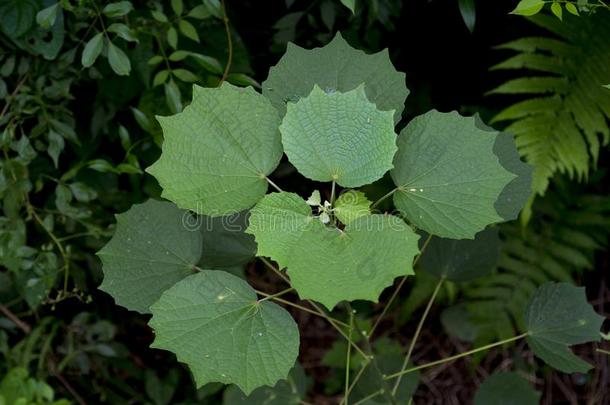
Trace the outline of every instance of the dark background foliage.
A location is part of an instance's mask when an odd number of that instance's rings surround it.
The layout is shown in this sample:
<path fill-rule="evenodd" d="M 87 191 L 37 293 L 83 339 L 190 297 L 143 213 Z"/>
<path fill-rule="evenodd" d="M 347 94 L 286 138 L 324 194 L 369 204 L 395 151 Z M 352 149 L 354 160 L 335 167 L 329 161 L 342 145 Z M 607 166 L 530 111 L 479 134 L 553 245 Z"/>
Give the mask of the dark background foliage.
<path fill-rule="evenodd" d="M 521 16 L 509 15 L 516 1 L 476 1 L 476 24 L 472 34 L 464 24 L 457 0 L 360 0 L 355 17 L 337 0 L 226 1 L 231 39 L 231 68 L 224 72 L 230 49 L 218 1 L 184 1 L 184 14 L 204 4 L 204 18 L 180 18 L 193 24 L 199 40 L 178 30 L 176 47 L 168 32 L 179 23 L 169 1 L 133 1 L 133 11 L 119 20 L 101 14 L 105 1 L 63 0 L 62 43 L 54 30 L 38 31 L 34 15 L 55 2 L 32 0 L 1 0 L 0 91 L 3 101 L 0 125 L 2 154 L 0 168 L 0 304 L 0 394 L 19 392 L 33 403 L 50 403 L 52 396 L 78 403 L 222 404 L 222 386 L 214 383 L 196 391 L 188 371 L 168 353 L 148 348 L 153 338 L 145 317 L 115 306 L 111 297 L 96 289 L 103 275 L 95 253 L 113 233 L 114 214 L 160 193 L 156 181 L 142 171 L 158 158 L 161 134 L 153 116 L 175 113 L 190 99 L 190 82 L 214 87 L 223 76 L 234 84 L 258 86 L 282 55 L 288 40 L 304 47 L 322 46 L 340 30 L 352 45 L 372 53 L 388 47 L 397 70 L 405 72 L 410 93 L 402 122 L 432 109 L 480 115 L 486 121 L 519 99 L 520 95 L 486 95 L 488 91 L 525 72 L 490 72 L 490 68 L 512 54 L 493 47 L 521 37 L 550 34 Z M 610 292 L 608 288 L 610 216 L 608 149 L 604 148 L 585 182 L 557 174 L 544 197 L 536 198 L 528 225 L 510 224 L 502 227 L 503 255 L 527 264 L 528 270 L 552 280 L 572 281 L 587 287 L 588 296 L 599 314 L 609 314 Z M 425 372 L 413 403 L 468 404 L 483 379 L 496 370 L 520 369 L 543 394 L 543 404 L 610 403 L 608 358 L 584 345 L 576 351 L 597 367 L 590 375 L 561 375 L 536 362 L 521 344 L 514 350 L 499 350 Z M 516 286 L 501 285 L 497 274 L 516 277 L 505 259 L 489 278 L 465 286 L 449 285 L 443 291 L 417 348 L 415 362 L 438 359 L 511 332 L 519 323 L 505 303 L 515 299 Z M 342 371 L 329 354 L 338 349 L 336 332 L 321 320 L 294 311 L 302 336 L 300 360 L 311 379 L 309 403 L 336 403 L 341 394 Z M 412 279 L 379 335 L 405 346 L 435 282 L 419 277 Z M 129 75 L 119 75 L 104 51 L 89 69 L 82 66 L 81 57 L 85 44 L 114 21 L 124 22 L 138 43 L 109 34 L 131 62 Z M 470 338 L 461 338 L 441 321 L 447 309 L 463 304 L 472 316 Z M 256 263 L 249 263 L 245 273 L 253 285 L 279 291 L 280 281 Z M 285 162 L 275 174 L 289 190 L 302 191 L 310 188 Z M 10 10 L 26 10 L 25 35 L 10 26 Z M 165 63 L 181 72 L 155 84 Z M 561 236 L 567 230 L 593 238 L 584 244 Z M 541 259 L 556 256 L 561 271 L 549 271 Z M 169 59 L 176 49 L 205 56 Z M 499 299 L 481 298 L 480 290 L 495 287 Z M 365 304 L 358 309 L 373 316 L 380 308 Z M 152 16 L 151 10 L 164 11 L 170 22 Z M 499 314 L 506 314 L 506 323 L 498 324 Z M 37 38 L 51 42 L 35 47 Z M 148 63 L 158 54 L 163 62 Z M 29 388 L 19 391 L 30 378 Z"/>

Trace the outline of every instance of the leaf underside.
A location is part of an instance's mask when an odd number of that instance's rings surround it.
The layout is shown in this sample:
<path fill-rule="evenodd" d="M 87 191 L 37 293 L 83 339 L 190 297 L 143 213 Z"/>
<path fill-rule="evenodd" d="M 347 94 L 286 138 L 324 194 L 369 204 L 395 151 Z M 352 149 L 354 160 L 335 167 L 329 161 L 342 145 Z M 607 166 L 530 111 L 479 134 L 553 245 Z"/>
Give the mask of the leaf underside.
<path fill-rule="evenodd" d="M 279 379 L 285 379 L 295 363 L 299 348 L 299 334 L 297 326 L 286 310 L 268 301 L 258 303 L 255 291 L 244 281 L 223 271 L 209 271 L 205 270 L 183 280 L 164 293 L 159 301 L 150 307 L 153 315 L 149 323 L 155 331 L 155 340 L 151 347 L 173 351 L 180 362 L 186 363 L 192 372 L 198 388 L 210 382 L 234 383 L 246 394 L 263 385 L 273 386 Z"/>
<path fill-rule="evenodd" d="M 146 171 L 156 177 L 163 189 L 162 196 L 174 202 L 180 207 L 211 216 L 218 216 L 232 214 L 251 207 L 267 192 L 266 176 L 276 168 L 282 155 L 282 150 L 278 128 L 279 120 L 277 112 L 266 99 L 251 88 L 239 88 L 224 82 L 220 88 L 204 88 L 194 85 L 192 103 L 180 113 L 169 117 L 158 117 L 165 136 L 160 159 Z"/>
<path fill-rule="evenodd" d="M 145 203 L 134 205 L 129 211 L 117 215 L 117 226 L 114 236 L 98 254 L 102 262 L 104 279 L 100 289 L 112 295 L 117 303 L 129 309 L 144 313 L 149 313 L 149 306 L 155 302 L 164 291 L 193 272 L 193 268 L 199 261 L 202 250 L 202 237 L 200 232 L 189 230 L 184 225 L 185 221 L 193 220 L 191 214 L 178 208 L 170 202 L 149 200 Z"/>
<path fill-rule="evenodd" d="M 375 54 L 369 55 L 351 47 L 338 32 L 333 40 L 324 47 L 307 50 L 289 42 L 286 52 L 277 65 L 270 69 L 268 79 L 262 83 L 263 93 L 279 111 L 282 117 L 286 112 L 287 102 L 296 102 L 301 98 L 309 95 L 315 84 L 326 91 L 348 92 L 364 84 L 368 99 L 383 111 L 393 111 L 395 124 L 400 120 L 405 101 L 409 93 L 405 83 L 405 74 L 397 71 L 391 63 L 387 49 Z"/>
<path fill-rule="evenodd" d="M 525 316 L 528 334 L 527 341 L 535 355 L 554 368 L 567 373 L 579 372 L 584 373 L 593 367 L 576 356 L 569 350 L 569 346 L 600 340 L 599 332 L 604 318 L 596 313 L 587 301 L 584 287 L 580 288 L 567 283 L 558 283 L 550 282 L 539 287 L 531 299 L 527 308 Z"/>
<path fill-rule="evenodd" d="M 394 169 L 391 173 L 398 190 L 394 195 L 394 203 L 399 210 L 403 211 L 409 220 L 422 230 L 437 236 L 456 239 L 474 238 L 475 234 L 490 224 L 504 221 L 495 208 L 496 201 L 506 185 L 517 176 L 508 171 L 499 163 L 498 158 L 493 152 L 493 148 L 497 134 L 478 128 L 474 117 L 463 117 L 456 113 L 441 113 L 434 110 L 412 120 L 398 137 L 398 151 L 394 160 Z M 519 204 L 521 199 L 516 199 L 514 203 Z"/>

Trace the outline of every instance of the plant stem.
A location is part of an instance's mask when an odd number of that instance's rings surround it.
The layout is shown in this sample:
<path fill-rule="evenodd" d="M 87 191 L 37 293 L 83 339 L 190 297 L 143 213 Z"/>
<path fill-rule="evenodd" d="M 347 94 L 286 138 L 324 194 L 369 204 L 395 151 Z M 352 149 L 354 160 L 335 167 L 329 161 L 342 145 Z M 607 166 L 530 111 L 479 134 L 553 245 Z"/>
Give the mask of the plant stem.
<path fill-rule="evenodd" d="M 233 52 L 233 47 L 231 34 L 229 24 L 229 20 L 226 11 L 225 0 L 221 0 L 221 6 L 223 14 L 223 18 L 222 19 L 224 24 L 227 40 L 228 52 L 228 56 L 224 71 L 221 79 L 219 85 L 221 85 L 225 81 L 229 74 L 230 69 L 232 64 Z"/>
<path fill-rule="evenodd" d="M 348 345 L 347 349 L 346 358 L 345 384 L 344 386 L 345 392 L 343 402 L 344 400 L 345 405 L 348 405 L 349 391 L 350 364 L 351 350 L 351 345 Z M 354 322 L 354 314 L 351 310 L 349 314 L 350 320 L 350 324 L 348 338 L 351 343 L 352 337 Z M 334 181 L 333 184 L 334 186 Z"/>
<path fill-rule="evenodd" d="M 29 334 L 31 331 L 31 327 L 25 322 L 20 319 L 11 311 L 5 306 L 2 304 L 0 304 L 0 312 L 2 313 L 18 327 L 26 334 Z"/>
<path fill-rule="evenodd" d="M 283 192 L 283 190 L 268 177 L 265 177 L 265 178 L 270 185 L 278 191 L 281 192 Z"/>
<path fill-rule="evenodd" d="M 361 399 L 352 405 L 359 405 L 364 403 L 367 401 L 380 395 L 383 394 L 384 390 L 382 389 L 379 390 Z"/>
<path fill-rule="evenodd" d="M 465 352 L 436 361 L 413 367 L 384 377 L 387 381 L 409 373 L 423 369 L 446 363 L 464 357 L 471 355 L 478 352 L 487 350 L 508 343 L 518 340 L 522 339 L 528 335 L 528 333 L 523 333 L 523 334 L 506 339 L 490 344 Z"/>
<path fill-rule="evenodd" d="M 314 302 L 310 300 L 306 300 L 316 311 L 318 315 L 322 317 L 328 321 L 354 348 L 358 353 L 362 355 L 364 359 L 368 359 L 369 357 L 362 349 L 349 339 L 347 335 L 344 331 L 340 326 L 340 324 L 346 325 L 342 322 L 340 323 L 331 317 L 322 309 Z M 266 266 L 277 274 L 281 278 L 290 285 L 290 280 L 278 269 L 270 262 L 264 257 L 258 257 Z"/>
<path fill-rule="evenodd" d="M 334 178 L 333 178 L 332 182 L 331 191 L 330 203 L 332 208 L 334 205 L 335 200 L 335 196 L 336 190 L 335 192 L 336 186 L 336 182 Z"/>
<path fill-rule="evenodd" d="M 382 320 L 397 297 L 401 289 L 406 281 L 408 276 L 403 276 L 400 281 L 398 285 L 379 316 L 376 320 L 372 328 L 368 333 L 369 337 L 373 335 L 376 329 Z M 429 243 L 431 239 L 432 235 L 430 234 L 425 241 L 419 254 L 415 259 L 412 266 L 414 268 L 423 254 Z"/>
<path fill-rule="evenodd" d="M 399 188 L 395 188 L 380 198 L 375 202 L 371 205 L 370 209 L 372 210 L 376 207 L 382 202 L 386 199 L 393 195 L 398 189 Z"/>
<path fill-rule="evenodd" d="M 410 360 L 416 343 L 418 339 L 426 319 L 433 304 L 436 298 L 445 279 L 444 277 L 441 277 L 438 282 L 430 298 L 417 326 L 416 330 L 413 337 L 410 342 L 406 356 L 404 360 L 401 368 L 401 372 L 405 370 Z M 403 375 L 399 375 L 396 381 L 392 390 L 392 396 L 395 397 Z"/>
<path fill-rule="evenodd" d="M 284 290 L 274 294 L 268 295 L 270 294 L 260 294 L 264 296 L 265 297 L 257 301 L 260 303 L 270 299 L 274 299 L 280 296 L 293 291 L 294 289 L 291 287 Z"/>
<path fill-rule="evenodd" d="M 312 314 L 320 317 L 325 318 L 318 312 L 308 308 L 281 298 L 276 297 L 271 299 L 283 304 L 287 305 Z M 344 327 L 348 328 L 349 326 L 348 324 L 339 320 L 335 318 L 329 317 L 334 322 Z M 257 290 L 255 290 L 257 294 L 264 296 L 269 296 L 270 294 Z"/>
<path fill-rule="evenodd" d="M 373 360 L 369 358 L 367 358 L 354 378 L 351 383 L 347 391 L 348 394 L 350 394 L 354 388 L 356 384 L 364 373 L 364 372 Z M 341 401 L 340 405 L 343 405 L 344 403 L 345 402 Z"/>
<path fill-rule="evenodd" d="M 598 348 L 596 348 L 596 351 L 600 353 L 607 354 L 605 355 L 610 355 L 610 351 Z"/>

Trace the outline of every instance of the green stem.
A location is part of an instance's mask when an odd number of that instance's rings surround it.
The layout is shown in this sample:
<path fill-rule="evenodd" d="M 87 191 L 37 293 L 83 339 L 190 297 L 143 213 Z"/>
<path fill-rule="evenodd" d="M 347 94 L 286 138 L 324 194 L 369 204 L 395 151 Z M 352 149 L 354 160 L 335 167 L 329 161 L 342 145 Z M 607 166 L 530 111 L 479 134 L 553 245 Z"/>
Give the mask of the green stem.
<path fill-rule="evenodd" d="M 372 360 L 369 356 L 365 361 L 351 383 L 347 391 L 348 396 L 351 393 L 354 388 L 356 384 L 364 373 L 364 372 L 370 364 Z M 342 400 L 340 404 L 340 405 L 344 405 L 344 401 Z"/>
<path fill-rule="evenodd" d="M 386 199 L 393 195 L 398 189 L 399 188 L 395 188 L 380 198 L 375 202 L 371 205 L 370 209 L 372 210 L 378 206 L 378 205 Z"/>
<path fill-rule="evenodd" d="M 405 370 L 410 360 L 416 343 L 418 339 L 426 319 L 433 304 L 436 298 L 445 279 L 446 278 L 442 277 L 437 284 L 429 300 L 422 316 L 420 319 L 413 337 L 410 342 L 407 354 L 404 360 L 401 368 L 401 372 Z M 395 397 L 403 375 L 399 375 L 396 381 L 392 390 L 392 396 Z"/>
<path fill-rule="evenodd" d="M 265 177 L 266 181 L 274 188 L 279 192 L 283 192 L 283 190 L 268 177 Z"/>
<path fill-rule="evenodd" d="M 351 350 L 351 344 L 347 348 L 346 360 L 345 383 L 345 388 L 344 401 L 345 405 L 348 405 L 349 391 L 350 366 Z M 354 314 L 351 310 L 349 314 L 350 320 L 350 324 L 348 338 L 350 342 L 352 341 L 352 337 L 354 321 Z M 334 186 L 334 181 L 333 184 Z"/>
<path fill-rule="evenodd" d="M 294 289 L 291 287 L 284 290 L 274 294 L 267 294 L 263 293 L 259 294 L 264 296 L 265 297 L 257 301 L 260 303 L 270 299 L 274 299 L 288 293 L 293 291 Z"/>
<path fill-rule="evenodd" d="M 457 359 L 471 355 L 475 353 L 483 351 L 515 341 L 519 340 L 529 335 L 527 333 L 523 333 L 523 334 L 506 339 L 490 344 L 465 352 L 436 361 L 413 367 L 384 377 L 385 380 L 390 380 L 409 373 L 431 367 L 453 361 Z"/>
<path fill-rule="evenodd" d="M 233 47 L 231 34 L 229 24 L 229 20 L 226 11 L 225 0 L 221 0 L 221 6 L 223 14 L 223 18 L 222 19 L 224 24 L 227 40 L 228 52 L 228 56 L 225 68 L 222 77 L 220 81 L 219 86 L 225 81 L 229 74 L 230 69 L 232 64 L 233 52 Z"/>
<path fill-rule="evenodd" d="M 600 353 L 607 354 L 605 355 L 610 355 L 610 351 L 598 348 L 596 348 L 596 351 Z"/>
<path fill-rule="evenodd" d="M 369 333 L 368 332 L 369 337 L 373 335 L 376 329 L 386 314 L 397 297 L 408 277 L 409 276 L 403 276 L 400 281 L 398 285 L 382 311 L 383 312 L 379 315 Z M 425 241 L 419 254 L 415 259 L 412 266 L 414 268 L 423 254 L 427 247 L 431 239 L 432 235 L 430 234 Z"/>
<path fill-rule="evenodd" d="M 384 390 L 382 389 L 379 390 L 361 399 L 353 404 L 354 405 L 359 405 L 364 403 L 369 400 L 374 398 L 382 394 L 383 394 Z"/>
<path fill-rule="evenodd" d="M 336 188 L 336 182 L 334 178 L 333 177 L 331 189 L 331 194 L 330 201 L 331 207 L 334 207 L 335 198 Z"/>

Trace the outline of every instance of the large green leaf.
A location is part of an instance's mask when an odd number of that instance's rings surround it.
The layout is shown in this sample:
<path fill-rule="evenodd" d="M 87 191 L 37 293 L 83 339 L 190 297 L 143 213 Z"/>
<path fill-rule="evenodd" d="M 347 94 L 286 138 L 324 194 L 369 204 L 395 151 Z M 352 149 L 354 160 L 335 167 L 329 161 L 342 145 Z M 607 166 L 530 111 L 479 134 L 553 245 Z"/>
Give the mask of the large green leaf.
<path fill-rule="evenodd" d="M 249 225 L 246 232 L 255 236 L 258 250 L 256 255 L 270 257 L 283 267 L 287 266 L 291 250 L 300 238 L 302 233 L 314 219 L 312 215 L 311 208 L 301 197 L 293 193 L 282 192 L 268 194 L 252 209 L 249 219 Z"/>
<path fill-rule="evenodd" d="M 578 372 L 584 373 L 593 367 L 574 355 L 569 349 L 570 345 L 596 341 L 600 340 L 600 328 L 605 318 L 596 313 L 587 301 L 584 287 L 579 288 L 567 283 L 559 283 L 549 282 L 538 288 L 532 297 L 527 308 L 525 317 L 528 336 L 527 341 L 534 354 L 554 368 L 567 373 Z"/>
<path fill-rule="evenodd" d="M 181 207 L 212 216 L 226 215 L 241 211 L 254 205 L 267 191 L 266 176 L 274 170 L 283 154 L 278 130 L 279 120 L 277 112 L 266 99 L 251 88 L 239 88 L 227 83 L 218 88 L 202 88 L 195 85 L 193 89 L 193 101 L 183 112 L 169 117 L 159 117 L 165 138 L 160 159 L 146 170 L 157 178 L 163 190 L 162 196 L 174 202 Z"/>
<path fill-rule="evenodd" d="M 485 380 L 478 389 L 475 395 L 474 401 L 474 405 L 535 405 L 539 404 L 541 393 L 533 389 L 531 385 L 523 378 L 516 373 L 512 372 L 501 372 L 493 374 L 487 378 Z"/>
<path fill-rule="evenodd" d="M 497 229 L 486 229 L 476 235 L 474 240 L 458 240 L 433 237 L 419 262 L 424 270 L 439 277 L 446 277 L 449 281 L 462 282 L 471 280 L 489 273 L 494 269 L 500 253 L 500 241 Z"/>
<path fill-rule="evenodd" d="M 218 269 L 226 269 L 238 266 L 242 266 L 255 256 L 256 252 L 256 244 L 252 235 L 246 234 L 245 230 L 247 226 L 248 212 L 241 212 L 232 215 L 216 217 L 199 216 L 199 224 L 201 225 L 203 244 L 203 252 L 200 263 L 202 267 Z"/>
<path fill-rule="evenodd" d="M 37 0 L 0 0 L 0 28 L 5 34 L 11 38 L 18 38 L 30 30 L 35 22 L 35 17 L 41 6 L 41 1 Z"/>
<path fill-rule="evenodd" d="M 255 389 L 264 385 L 273 386 L 278 380 L 287 378 L 289 371 L 294 365 L 299 349 L 299 335 L 297 325 L 286 310 L 268 301 L 258 301 L 254 290 L 244 281 L 228 273 L 220 271 L 204 271 L 186 278 L 164 293 L 158 302 L 151 306 L 153 316 L 149 323 L 155 331 L 155 340 L 151 347 L 173 351 L 180 362 L 186 363 L 192 371 L 197 387 L 210 382 L 234 383 L 247 395 Z"/>
<path fill-rule="evenodd" d="M 501 165 L 492 150 L 498 133 L 491 133 L 475 126 L 475 118 L 461 116 L 455 112 L 443 113 L 434 110 L 412 120 L 398 138 L 398 152 L 395 157 L 392 176 L 398 189 L 394 196 L 394 202 L 397 208 L 405 213 L 408 219 L 418 227 L 434 235 L 456 239 L 474 238 L 475 234 L 489 225 L 503 220 L 496 210 L 495 205 L 501 192 L 516 176 Z"/>
<path fill-rule="evenodd" d="M 334 180 L 343 187 L 356 187 L 371 183 L 380 178 L 392 167 L 392 160 L 397 148 L 391 111 L 378 111 L 374 104 L 368 101 L 363 85 L 346 93 L 334 92 L 327 93 L 315 85 L 308 96 L 288 105 L 288 109 L 280 127 L 282 142 L 289 160 L 301 174 L 313 180 L 326 182 Z"/>
<path fill-rule="evenodd" d="M 226 389 L 223 396 L 223 405 L 300 405 L 305 398 L 307 389 L 307 377 L 302 366 L 298 362 L 290 372 L 287 379 L 279 381 L 274 387 L 262 387 L 255 390 L 249 395 L 246 396 L 238 387 L 232 386 Z"/>
<path fill-rule="evenodd" d="M 114 235 L 107 245 L 97 253 L 102 262 L 105 279 L 99 288 L 112 295 L 117 303 L 129 309 L 144 313 L 149 312 L 149 306 L 159 299 L 162 292 L 193 272 L 202 252 L 202 236 L 198 230 L 189 229 L 188 224 L 193 218 L 187 211 L 179 209 L 172 203 L 153 200 L 149 200 L 145 203 L 135 205 L 125 213 L 117 215 L 117 227 Z"/>
<path fill-rule="evenodd" d="M 402 356 L 399 352 L 398 355 L 393 355 L 381 354 L 375 356 L 375 364 L 369 365 L 354 388 L 353 393 L 350 397 L 351 401 L 364 405 L 385 405 L 390 403 L 388 398 L 389 392 L 383 392 L 369 399 L 365 399 L 378 391 L 382 388 L 390 390 L 394 387 L 394 380 L 388 381 L 383 379 L 383 375 L 389 375 L 401 371 L 403 360 Z M 414 372 L 404 375 L 396 392 L 395 399 L 397 404 L 408 404 L 410 399 L 416 390 L 420 380 L 420 372 Z"/>
<path fill-rule="evenodd" d="M 364 84 L 368 99 L 384 111 L 393 110 L 395 123 L 399 121 L 409 92 L 405 84 L 405 74 L 395 70 L 390 60 L 387 49 L 373 55 L 369 55 L 351 47 L 338 32 L 334 39 L 324 47 L 308 50 L 289 43 L 286 52 L 277 65 L 270 69 L 268 78 L 262 85 L 264 94 L 279 111 L 282 116 L 286 113 L 286 103 L 290 101 L 295 102 L 300 98 L 309 95 L 314 85 L 318 85 L 323 90 L 345 92 Z"/>
<path fill-rule="evenodd" d="M 282 265 L 287 267 L 292 286 L 297 290 L 301 298 L 313 299 L 332 309 L 339 301 L 359 299 L 377 301 L 380 294 L 397 276 L 413 274 L 412 265 L 413 258 L 418 252 L 417 241 L 419 237 L 400 219 L 394 216 L 380 215 L 363 216 L 348 223 L 344 230 L 326 226 L 311 214 L 309 206 L 298 196 L 288 193 L 277 193 L 264 198 L 252 211 L 248 232 L 254 235 L 259 247 L 258 255 L 268 255 Z M 327 288 L 332 285 L 341 286 L 341 288 Z"/>

